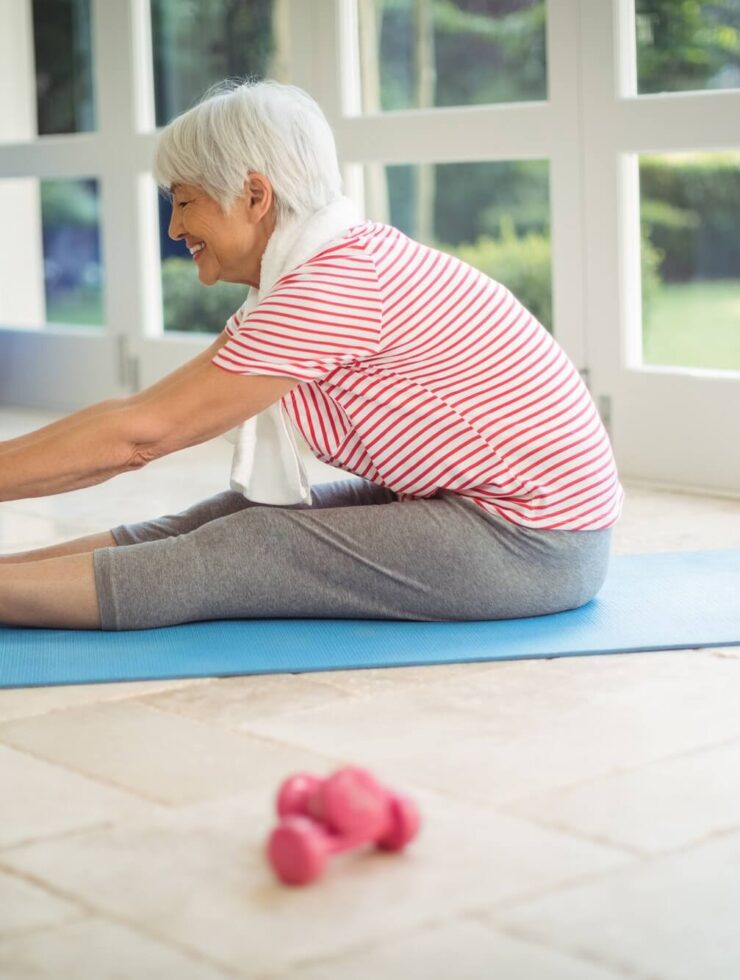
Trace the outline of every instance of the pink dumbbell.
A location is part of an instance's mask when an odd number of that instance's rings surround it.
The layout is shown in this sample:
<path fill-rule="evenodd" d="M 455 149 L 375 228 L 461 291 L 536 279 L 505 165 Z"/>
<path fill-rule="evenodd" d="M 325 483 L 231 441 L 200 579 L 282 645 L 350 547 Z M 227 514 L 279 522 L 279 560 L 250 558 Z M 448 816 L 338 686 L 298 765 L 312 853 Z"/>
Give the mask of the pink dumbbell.
<path fill-rule="evenodd" d="M 282 819 L 270 836 L 267 847 L 269 861 L 283 882 L 293 884 L 305 884 L 319 877 L 329 855 L 368 843 L 384 850 L 399 850 L 419 833 L 420 818 L 417 808 L 409 798 L 385 789 L 365 770 L 354 767 L 344 767 L 325 780 L 308 774 L 298 774 L 283 782 L 277 797 L 277 810 Z"/>

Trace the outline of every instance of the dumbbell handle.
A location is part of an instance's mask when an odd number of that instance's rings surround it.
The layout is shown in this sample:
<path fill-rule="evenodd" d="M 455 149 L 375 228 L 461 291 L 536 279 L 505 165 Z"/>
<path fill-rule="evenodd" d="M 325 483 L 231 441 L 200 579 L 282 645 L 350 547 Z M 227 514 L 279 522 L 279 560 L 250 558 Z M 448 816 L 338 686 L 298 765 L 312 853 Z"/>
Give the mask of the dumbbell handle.
<path fill-rule="evenodd" d="M 332 854 L 359 847 L 363 845 L 372 843 L 373 841 L 362 835 L 350 835 L 336 834 L 330 831 L 324 830 L 325 837 L 324 837 L 327 853 Z"/>

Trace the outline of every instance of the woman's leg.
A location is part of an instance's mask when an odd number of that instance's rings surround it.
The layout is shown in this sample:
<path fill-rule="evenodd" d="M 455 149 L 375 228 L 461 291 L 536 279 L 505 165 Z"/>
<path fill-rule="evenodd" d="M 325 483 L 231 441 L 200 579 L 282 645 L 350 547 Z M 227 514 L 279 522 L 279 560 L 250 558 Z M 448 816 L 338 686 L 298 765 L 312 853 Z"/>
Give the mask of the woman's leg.
<path fill-rule="evenodd" d="M 90 553 L 99 548 L 132 544 L 190 532 L 204 523 L 256 504 L 237 492 L 226 491 L 200 501 L 183 511 L 173 515 L 167 515 L 148 521 L 115 527 L 111 530 L 99 532 L 54 545 L 0 557 L 0 564 L 17 564 L 77 554 Z M 352 478 L 312 486 L 312 509 L 333 506 L 348 506 L 369 502 L 379 502 L 398 498 L 395 493 L 361 478 Z M 294 504 L 290 508 L 306 508 L 307 504 Z"/>
<path fill-rule="evenodd" d="M 272 505 L 256 503 L 233 491 L 224 491 L 198 502 L 181 512 L 138 523 L 117 526 L 111 529 L 111 534 L 117 544 L 124 545 L 136 544 L 186 534 L 213 520 L 257 506 L 283 510 L 322 509 L 328 507 L 338 507 L 387 502 L 397 500 L 398 496 L 395 492 L 360 477 L 355 476 L 345 479 L 312 486 L 312 505 L 301 503 L 286 505 Z"/>
<path fill-rule="evenodd" d="M 0 626 L 20 626 L 77 629 L 100 629 L 100 618 L 92 554 L 77 554 L 30 562 L 0 566 Z"/>
<path fill-rule="evenodd" d="M 0 558 L 0 626 L 19 626 L 82 629 L 101 629 L 101 622 L 92 552 L 96 549 L 112 550 L 118 543 L 110 530 L 46 548 Z M 116 531 L 124 530 L 122 537 L 161 539 L 164 531 L 177 536 L 218 518 L 256 505 L 239 494 L 227 492 L 200 502 L 178 515 L 168 516 L 138 525 L 120 526 Z M 316 485 L 312 489 L 312 508 L 359 505 L 365 502 L 397 499 L 394 492 L 359 478 Z M 298 504 L 289 507 L 301 509 L 308 505 Z"/>
<path fill-rule="evenodd" d="M 4 556 L 0 556 L 0 564 L 16 564 L 32 562 L 53 558 L 93 552 L 96 548 L 116 546 L 116 542 L 110 531 L 106 531 L 88 535 L 52 546 L 41 548 Z"/>
<path fill-rule="evenodd" d="M 435 498 L 319 508 L 292 508 L 255 505 L 209 521 L 191 532 L 126 547 L 97 549 L 93 559 L 102 630 L 142 629 L 209 619 L 250 618 L 357 618 L 435 621 L 501 619 L 535 616 L 575 608 L 590 600 L 604 582 L 609 557 L 610 531 L 533 531 L 487 515 L 468 500 L 444 492 Z"/>

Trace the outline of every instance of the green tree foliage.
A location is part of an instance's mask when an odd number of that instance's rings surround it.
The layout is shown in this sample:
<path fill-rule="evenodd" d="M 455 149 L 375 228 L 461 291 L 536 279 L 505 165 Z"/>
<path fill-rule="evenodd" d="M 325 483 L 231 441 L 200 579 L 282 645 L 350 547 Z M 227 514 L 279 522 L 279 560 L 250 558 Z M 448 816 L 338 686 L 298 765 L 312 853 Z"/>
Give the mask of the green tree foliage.
<path fill-rule="evenodd" d="M 635 0 L 637 47 L 638 90 L 642 94 L 733 86 L 738 86 L 740 78 L 740 3 L 736 0 Z"/>
<path fill-rule="evenodd" d="M 274 50 L 272 23 L 273 0 L 207 0 L 151 0 L 153 58 L 154 62 L 155 106 L 157 125 L 161 126 L 194 104 L 213 83 L 228 77 L 263 76 Z"/>
<path fill-rule="evenodd" d="M 61 180 L 42 180 L 41 185 L 41 201 L 44 230 L 48 231 L 67 225 L 73 225 L 85 227 L 95 227 L 98 223 L 98 205 L 95 180 L 63 179 Z"/>
<path fill-rule="evenodd" d="M 39 135 L 60 134 L 89 131 L 95 127 L 92 72 L 90 9 L 89 0 L 33 0 L 32 9 L 33 19 L 38 131 Z"/>
<path fill-rule="evenodd" d="M 546 98 L 546 34 L 544 0 L 429 0 L 434 26 L 434 56 L 436 80 L 435 107 L 541 99 Z M 379 48 L 381 87 L 381 106 L 386 111 L 413 108 L 417 105 L 414 84 L 414 0 L 376 0 L 376 8 L 382 15 L 382 26 Z"/>

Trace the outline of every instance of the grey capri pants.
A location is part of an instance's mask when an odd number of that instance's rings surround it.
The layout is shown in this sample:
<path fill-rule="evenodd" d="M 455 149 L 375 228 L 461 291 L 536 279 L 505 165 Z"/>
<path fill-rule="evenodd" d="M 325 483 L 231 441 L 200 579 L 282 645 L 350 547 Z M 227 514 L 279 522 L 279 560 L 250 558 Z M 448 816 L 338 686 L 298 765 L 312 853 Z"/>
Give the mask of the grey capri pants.
<path fill-rule="evenodd" d="M 118 547 L 98 548 L 92 554 L 102 630 L 144 629 L 204 620 L 259 618 L 394 619 L 432 621 L 505 619 L 543 615 L 580 607 L 596 594 L 606 578 L 612 529 L 574 531 L 529 529 L 485 512 L 470 500 L 445 490 L 430 498 L 399 502 L 397 492 L 358 477 L 312 486 L 312 504 L 274 505 L 254 503 L 233 490 L 218 493 L 176 514 L 110 529 Z"/>

